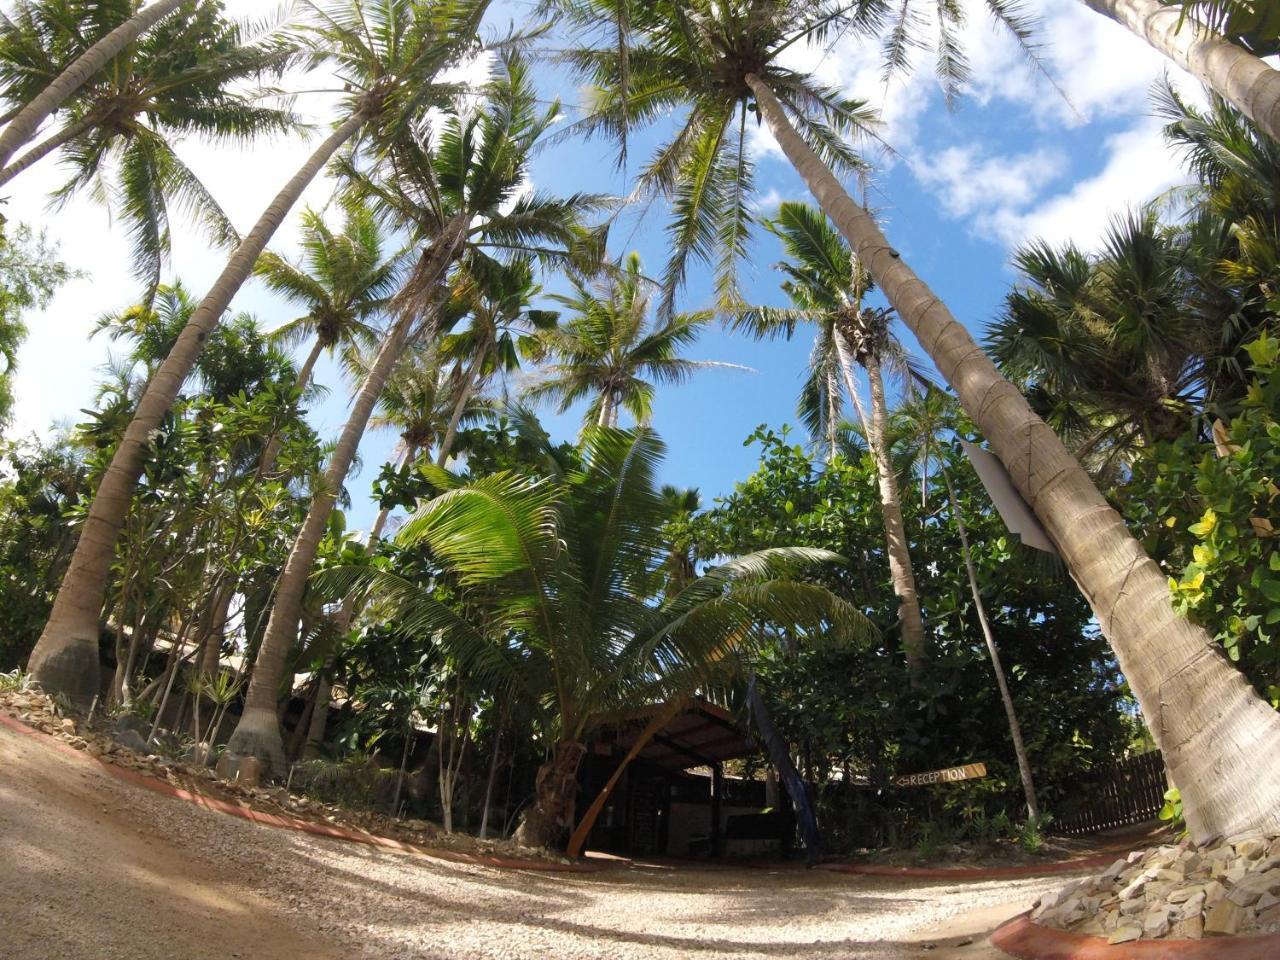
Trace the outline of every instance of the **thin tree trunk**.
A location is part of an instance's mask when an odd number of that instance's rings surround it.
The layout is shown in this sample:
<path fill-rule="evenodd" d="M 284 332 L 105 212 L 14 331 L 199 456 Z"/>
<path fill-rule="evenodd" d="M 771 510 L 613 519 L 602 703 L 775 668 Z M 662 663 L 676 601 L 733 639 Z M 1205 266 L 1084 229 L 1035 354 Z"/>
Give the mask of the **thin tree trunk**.
<path fill-rule="evenodd" d="M 605 391 L 602 395 L 601 400 L 601 406 L 597 421 L 597 426 L 602 427 L 606 427 L 610 426 L 611 416 L 612 396 L 609 391 Z"/>
<path fill-rule="evenodd" d="M 328 137 L 282 190 L 232 256 L 224 270 L 184 328 L 163 364 L 152 378 L 98 488 L 48 621 L 29 660 L 29 671 L 46 692 L 64 694 L 74 704 L 87 705 L 98 691 L 99 671 L 97 645 L 99 619 L 116 547 L 144 463 L 151 433 L 160 424 L 234 295 L 248 278 L 257 259 L 294 204 L 332 155 L 357 133 L 367 118 L 363 111 L 350 118 Z"/>
<path fill-rule="evenodd" d="M 322 671 L 319 675 L 305 742 L 302 753 L 303 759 L 312 759 L 318 754 L 317 745 L 323 742 L 326 731 L 331 694 L 331 684 L 326 674 Z"/>
<path fill-rule="evenodd" d="M 296 640 L 304 592 L 338 494 L 347 475 L 375 405 L 402 354 L 417 313 L 404 308 L 383 343 L 359 391 L 350 414 L 280 578 L 265 633 L 254 664 L 254 670 L 239 723 L 228 743 L 228 750 L 240 756 L 256 756 L 270 775 L 279 775 L 285 767 L 284 751 L 276 713 L 276 704 L 286 656 Z M 447 269 L 461 243 L 466 223 L 453 223 L 428 254 L 423 273 L 433 289 L 429 311 L 435 315 Z"/>
<path fill-rule="evenodd" d="M 956 522 L 969 584 L 986 645 L 989 653 L 1008 723 L 1027 805 L 1028 815 L 1033 820 L 1037 820 L 1040 814 L 1031 767 L 1023 739 L 1020 724 L 982 598 L 964 521 L 950 476 L 945 466 L 940 466 L 948 494 L 952 515 Z"/>
<path fill-rule="evenodd" d="M 1144 39 L 1155 49 L 1202 81 L 1252 120 L 1273 139 L 1280 140 L 1280 73 L 1242 47 L 1213 32 L 1190 17 L 1184 18 L 1180 5 L 1167 5 L 1157 0 L 1081 0 L 1090 8 L 1116 21 Z"/>
<path fill-rule="evenodd" d="M 95 43 L 70 65 L 7 124 L 0 136 L 0 168 L 5 167 L 15 152 L 32 138 L 45 120 L 60 108 L 65 101 L 137 38 L 160 20 L 178 8 L 184 0 L 157 0 Z"/>
<path fill-rule="evenodd" d="M 834 335 L 846 384 L 862 419 L 870 451 L 877 470 L 886 542 L 892 585 L 899 602 L 898 615 L 909 673 L 914 682 L 919 676 L 926 658 L 925 639 L 922 617 L 901 509 L 897 484 L 884 440 L 886 424 L 885 399 L 878 364 L 873 360 L 866 365 L 871 391 L 871 411 L 868 419 L 858 396 L 852 370 L 852 362 L 844 336 L 838 329 Z"/>
<path fill-rule="evenodd" d="M 437 454 L 436 465 L 443 467 L 448 460 L 454 444 L 462 416 L 477 384 L 482 357 L 474 357 L 465 371 L 459 389 L 459 395 L 452 411 L 451 416 Z"/>
<path fill-rule="evenodd" d="M 500 748 L 502 735 L 502 728 L 500 725 L 495 736 L 490 766 L 483 803 L 481 821 L 479 828 L 479 836 L 482 840 L 487 837 L 490 808 L 494 791 L 499 763 Z"/>
<path fill-rule="evenodd" d="M 871 395 L 872 449 L 878 472 L 891 572 L 895 592 L 900 602 L 899 612 L 908 667 L 913 675 L 918 675 L 926 658 L 926 642 L 922 616 L 901 506 L 899 491 L 887 444 L 887 410 L 879 359 L 872 356 L 866 367 Z"/>
<path fill-rule="evenodd" d="M 29 150 L 7 167 L 0 171 L 0 185 L 6 184 L 19 174 L 71 140 L 92 128 L 99 122 L 99 117 L 91 113 L 80 120 L 63 128 Z"/>
<path fill-rule="evenodd" d="M 398 817 L 400 800 L 403 788 L 412 737 L 412 728 L 406 731 L 401 761 L 399 767 L 391 811 L 391 816 Z M 446 832 L 450 832 L 447 828 Z"/>
<path fill-rule="evenodd" d="M 1055 434 L 1033 411 L 1017 389 L 1003 377 L 967 331 L 889 244 L 871 216 L 854 201 L 793 128 L 773 93 L 755 75 L 748 76 L 762 115 L 800 176 L 946 379 L 1007 470 L 1015 486 L 1041 520 L 1094 611 L 1143 710 L 1148 725 L 1183 796 L 1185 817 L 1197 842 L 1255 832 L 1280 832 L 1280 715 L 1264 702 L 1203 630 L 1174 612 L 1166 579 Z"/>

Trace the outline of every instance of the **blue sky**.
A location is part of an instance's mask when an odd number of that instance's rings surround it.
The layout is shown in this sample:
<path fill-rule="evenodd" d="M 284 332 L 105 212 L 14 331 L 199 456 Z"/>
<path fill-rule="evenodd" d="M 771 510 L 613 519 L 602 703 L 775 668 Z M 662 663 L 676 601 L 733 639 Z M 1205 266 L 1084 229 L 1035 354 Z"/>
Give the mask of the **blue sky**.
<path fill-rule="evenodd" d="M 1110 217 L 1185 180 L 1150 114 L 1148 91 L 1168 66 L 1142 42 L 1074 0 L 1033 0 L 1026 5 L 1044 17 L 1045 61 L 1070 104 L 1030 69 L 1009 40 L 993 30 L 980 4 L 966 0 L 971 14 L 965 37 L 974 72 L 968 96 L 949 112 L 931 76 L 927 52 L 913 76 L 882 83 L 874 45 L 848 41 L 830 51 L 796 51 L 800 62 L 883 110 L 885 139 L 896 152 L 876 155 L 871 198 L 891 241 L 969 328 L 980 337 L 1015 277 L 1009 265 L 1012 249 L 1034 236 L 1095 246 Z M 58 424 L 74 423 L 91 397 L 109 346 L 88 336 L 97 316 L 126 306 L 135 294 L 120 233 L 103 210 L 81 199 L 52 214 L 43 199 L 60 180 L 56 162 L 46 161 L 16 182 L 5 215 L 45 228 L 84 277 L 64 287 L 47 310 L 28 319 L 32 332 L 19 357 L 16 422 L 8 434 L 48 433 Z M 671 448 L 663 480 L 700 488 L 706 500 L 728 491 L 754 467 L 757 452 L 742 443 L 757 425 L 793 423 L 795 398 L 809 350 L 809 341 L 755 343 L 714 328 L 689 352 L 694 358 L 742 363 L 756 372 L 712 370 L 658 394 L 653 424 Z M 180 150 L 243 230 L 310 151 L 302 137 L 238 151 L 191 142 Z M 531 177 L 538 190 L 627 193 L 626 180 L 612 168 L 605 145 L 571 141 L 540 155 Z M 809 198 L 765 130 L 752 132 L 761 215 L 768 215 L 780 200 Z M 654 274 L 667 257 L 662 229 L 667 213 L 656 204 L 642 221 L 628 214 L 614 231 L 614 254 L 636 249 Z M 202 294 L 224 261 L 192 231 L 177 235 L 172 273 Z M 352 527 L 366 527 L 376 509 L 368 500 L 369 484 L 392 451 L 393 436 L 372 434 L 362 446 L 363 471 L 350 481 Z M 742 265 L 742 289 L 755 302 L 779 303 L 776 242 L 758 232 L 750 262 Z M 345 418 L 350 391 L 331 366 L 323 363 L 316 373 L 331 392 L 310 414 L 318 430 L 334 436 Z M 295 315 L 254 282 L 232 307 L 253 312 L 268 329 Z M 708 270 L 697 268 L 680 309 L 709 306 Z M 571 118 L 578 91 L 563 77 L 549 71 L 543 79 L 548 94 L 562 97 Z M 544 419 L 555 437 L 569 438 L 578 430 L 580 412 L 557 417 L 548 410 Z M 296 245 L 295 221 L 288 223 L 272 247 L 289 256 Z M 323 122 L 329 107 L 322 95 L 302 100 L 299 108 Z M 527 9 L 522 2 L 498 4 L 495 28 Z M 303 201 L 323 206 L 332 184 L 319 182 Z M 228 0 L 231 10 L 257 11 L 261 0 Z M 1173 79 L 1190 92 L 1191 81 L 1175 72 Z M 633 147 L 634 164 L 645 154 Z"/>

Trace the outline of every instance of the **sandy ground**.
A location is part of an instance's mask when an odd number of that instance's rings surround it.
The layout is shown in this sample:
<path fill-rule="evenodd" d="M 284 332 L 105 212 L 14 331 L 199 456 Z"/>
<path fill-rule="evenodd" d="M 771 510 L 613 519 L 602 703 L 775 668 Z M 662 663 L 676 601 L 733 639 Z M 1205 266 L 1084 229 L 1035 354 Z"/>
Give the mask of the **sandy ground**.
<path fill-rule="evenodd" d="M 713 870 L 640 863 L 602 873 L 561 875 L 456 864 L 260 826 L 159 796 L 108 777 L 93 764 L 52 750 L 45 744 L 0 727 L 0 957 L 4 960 L 202 958 L 508 958 L 700 958 L 734 960 L 787 957 L 988 960 L 1001 956 L 984 943 L 986 933 L 1065 878 L 965 883 L 874 878 L 795 869 Z"/>

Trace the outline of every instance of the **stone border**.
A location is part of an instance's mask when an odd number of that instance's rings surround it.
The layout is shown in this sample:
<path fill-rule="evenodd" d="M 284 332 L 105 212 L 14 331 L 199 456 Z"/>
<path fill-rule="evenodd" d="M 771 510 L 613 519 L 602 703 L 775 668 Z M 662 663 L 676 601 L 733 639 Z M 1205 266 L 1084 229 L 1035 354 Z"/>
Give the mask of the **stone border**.
<path fill-rule="evenodd" d="M 509 869 L 575 873 L 593 873 L 615 868 L 618 864 L 598 861 L 570 863 L 497 857 L 424 847 L 361 831 L 294 817 L 281 816 L 257 810 L 246 804 L 230 802 L 185 789 L 89 755 L 25 724 L 0 709 L 0 724 L 21 734 L 48 741 L 47 745 L 67 755 L 98 766 L 117 779 L 162 795 L 188 802 L 212 811 L 241 818 L 258 824 L 399 851 L 446 861 Z"/>
<path fill-rule="evenodd" d="M 1033 922 L 1028 913 L 1023 913 L 1003 924 L 992 933 L 990 942 L 1007 955 L 1025 960 L 1274 960 L 1280 956 L 1280 934 L 1194 940 L 1139 940 L 1113 945 L 1103 937 L 1081 935 L 1042 926 Z"/>

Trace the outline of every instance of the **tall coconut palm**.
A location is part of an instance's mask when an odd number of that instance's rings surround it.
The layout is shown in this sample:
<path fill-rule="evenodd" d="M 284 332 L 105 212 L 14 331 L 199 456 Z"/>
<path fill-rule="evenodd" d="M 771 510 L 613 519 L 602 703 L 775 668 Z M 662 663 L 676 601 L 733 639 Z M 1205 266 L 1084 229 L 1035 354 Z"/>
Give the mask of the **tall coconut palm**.
<path fill-rule="evenodd" d="M 381 228 L 368 206 L 353 198 L 343 198 L 343 226 L 336 233 L 320 212 L 305 209 L 301 218 L 302 263 L 296 264 L 269 250 L 259 260 L 254 271 L 270 290 L 292 303 L 304 308 L 307 312 L 273 330 L 272 338 L 283 346 L 295 346 L 311 339 L 311 348 L 299 370 L 298 389 L 308 386 L 316 362 L 325 352 L 332 356 L 350 347 L 366 347 L 378 341 L 378 330 L 373 321 L 385 308 L 397 285 L 401 254 L 387 255 Z"/>
<path fill-rule="evenodd" d="M 1274 140 L 1280 140 L 1280 72 L 1266 63 L 1255 53 L 1217 33 L 1195 19 L 1194 9 L 1190 17 L 1176 4 L 1167 4 L 1157 0 L 1081 0 L 1089 7 L 1126 27 L 1172 61 L 1198 78 L 1253 121 Z M 1220 25 L 1230 30 L 1230 20 L 1219 20 Z M 1263 3 L 1257 6 L 1264 11 L 1267 5 Z"/>
<path fill-rule="evenodd" d="M 461 262 L 454 278 L 454 308 L 466 311 L 465 327 L 442 338 L 439 348 L 441 361 L 453 360 L 457 365 L 454 405 L 437 449 L 437 464 L 443 467 L 451 455 L 459 426 L 468 404 L 496 374 L 508 375 L 520 369 L 521 357 L 541 352 L 536 335 L 554 328 L 558 320 L 558 312 L 532 308 L 532 301 L 542 289 L 534 280 L 533 263 L 526 257 L 518 257 L 504 263 L 477 251 Z"/>
<path fill-rule="evenodd" d="M 85 84 L 66 105 L 66 118 L 56 130 L 0 171 L 0 186 L 57 150 L 70 170 L 69 180 L 53 194 L 58 204 L 83 191 L 106 201 L 118 216 L 131 241 L 134 269 L 150 290 L 158 285 L 162 265 L 170 250 L 173 208 L 194 214 L 216 244 L 234 244 L 239 238 L 223 210 L 173 148 L 176 140 L 195 135 L 217 144 L 245 142 L 295 129 L 299 122 L 291 112 L 262 105 L 248 85 L 287 67 L 296 50 L 279 31 L 230 21 L 221 13 L 221 4 L 188 4 L 118 53 L 105 70 Z M 97 4 L 95 11 L 111 11 L 115 17 L 128 17 L 136 3 Z M 78 41 L 78 23 L 65 26 Z"/>
<path fill-rule="evenodd" d="M 649 425 L 656 384 L 683 384 L 697 371 L 712 368 L 744 369 L 731 364 L 687 359 L 679 353 L 694 342 L 715 314 L 711 311 L 677 314 L 658 321 L 650 318 L 650 305 L 657 286 L 643 274 L 639 254 L 631 253 L 614 271 L 598 279 L 570 278 L 573 293 L 550 297 L 572 314 L 564 324 L 541 334 L 540 341 L 549 361 L 539 372 L 539 379 L 526 390 L 529 399 L 557 401 L 561 414 L 577 401 L 589 400 L 584 422 L 615 427 L 624 408 L 641 425 Z"/>
<path fill-rule="evenodd" d="M 585 34 L 572 58 L 591 85 L 589 111 L 579 129 L 619 136 L 676 108 L 684 108 L 677 130 L 641 174 L 641 187 L 675 198 L 676 279 L 690 255 L 719 255 L 722 263 L 741 250 L 750 222 L 748 168 L 741 140 L 747 114 L 756 112 L 872 278 L 936 365 L 1050 534 L 1100 621 L 1179 787 L 1191 832 L 1198 838 L 1280 828 L 1280 717 L 1251 688 L 1204 631 L 1174 611 L 1165 578 L 1061 442 L 885 237 L 873 218 L 847 193 L 836 175 L 853 160 L 844 136 L 858 127 L 861 108 L 779 62 L 779 55 L 797 44 L 831 37 L 851 25 L 857 5 L 793 0 L 690 1 L 566 0 Z M 625 12 L 621 46 L 617 28 L 619 11 Z"/>
<path fill-rule="evenodd" d="M 475 615 L 465 615 L 416 582 L 391 571 L 370 571 L 360 577 L 382 604 L 381 611 L 407 631 L 437 634 L 474 679 L 505 689 L 539 715 L 548 756 L 537 774 L 535 800 L 525 813 L 516 838 L 525 845 L 552 846 L 562 842 L 573 822 L 578 768 L 591 732 L 612 711 L 687 698 L 700 689 L 719 688 L 736 663 L 759 645 L 766 625 L 807 628 L 817 634 L 863 640 L 876 633 L 863 615 L 825 589 L 794 578 L 797 568 L 840 559 L 826 552 L 799 548 L 766 551 L 732 560 L 677 590 L 655 597 L 651 591 L 669 550 L 662 531 L 672 507 L 657 488 L 654 475 L 664 447 L 651 432 L 592 428 L 586 435 L 583 466 L 562 476 L 538 477 L 502 472 L 451 489 L 419 507 L 397 536 L 400 544 L 426 547 L 459 586 L 461 599 Z M 441 470 L 436 477 L 447 486 L 450 477 Z"/>
<path fill-rule="evenodd" d="M 888 413 L 883 370 L 890 356 L 902 361 L 903 355 L 890 334 L 887 312 L 863 306 L 871 285 L 865 271 L 852 255 L 846 243 L 821 212 L 803 203 L 784 202 L 769 227 L 780 239 L 790 260 L 779 265 L 787 279 L 782 283 L 795 311 L 754 310 L 740 313 L 738 323 L 757 336 L 788 335 L 800 317 L 817 326 L 819 342 L 814 351 L 821 364 L 815 374 L 825 380 L 837 367 L 862 421 L 869 448 L 877 471 L 892 586 L 899 601 L 899 621 L 908 668 L 917 677 L 927 656 L 923 619 L 902 511 L 897 477 L 891 461 L 888 438 Z M 854 372 L 855 363 L 866 372 L 870 387 L 870 411 L 864 409 Z M 805 393 L 817 393 L 812 385 Z"/>
<path fill-rule="evenodd" d="M 10 48 L 9 38 L 14 37 L 13 45 L 27 54 L 26 70 L 18 83 L 12 83 L 14 75 L 5 71 L 0 72 L 0 78 L 7 95 L 11 91 L 21 99 L 20 109 L 9 120 L 0 137 L 0 169 L 6 168 L 12 155 L 33 137 L 43 122 L 139 37 L 189 0 L 158 0 L 139 10 L 137 4 L 130 3 L 126 19 L 114 21 L 104 31 L 96 22 L 92 45 L 69 56 L 62 42 L 62 17 L 91 18 L 99 10 L 110 12 L 112 6 L 105 4 L 86 4 L 70 9 L 63 3 L 48 17 L 42 8 L 50 6 L 49 0 L 22 0 L 10 18 L 0 21 L 0 44 Z M 56 51 L 62 55 L 51 65 L 39 54 L 42 50 L 46 54 Z M 46 66 L 55 68 L 42 77 L 40 69 Z"/>
<path fill-rule="evenodd" d="M 531 154 L 559 114 L 558 103 L 541 112 L 524 62 L 509 56 L 487 89 L 481 106 L 461 106 L 444 120 L 437 143 L 402 141 L 392 144 L 385 174 L 366 174 L 349 164 L 347 170 L 356 190 L 369 197 L 426 247 L 390 308 L 395 317 L 360 388 L 327 469 L 324 487 L 316 494 L 280 578 L 267 629 L 257 655 L 242 717 L 227 747 L 234 755 L 259 757 L 273 773 L 281 770 L 284 756 L 277 720 L 277 697 L 287 653 L 296 641 L 303 595 L 339 489 L 346 477 L 375 404 L 409 342 L 435 340 L 449 291 L 447 280 L 452 265 L 470 250 L 518 248 L 551 262 L 568 263 L 576 254 L 585 232 L 579 217 L 603 206 L 603 199 L 579 194 L 559 199 L 535 193 L 521 198 Z"/>
<path fill-rule="evenodd" d="M 308 3 L 312 16 L 306 36 L 318 61 L 334 60 L 348 90 L 342 105 L 345 116 L 283 188 L 239 246 L 152 379 L 98 489 L 49 618 L 28 664 L 35 679 L 47 690 L 67 695 L 72 701 L 87 706 L 98 691 L 98 624 L 115 548 L 143 463 L 150 434 L 161 422 L 233 296 L 247 280 L 264 249 L 297 200 L 336 152 L 368 127 L 384 143 L 443 94 L 435 79 L 438 73 L 474 49 L 477 30 L 489 0 L 341 0 L 324 8 Z"/>
<path fill-rule="evenodd" d="M 1007 374 L 1036 387 L 1049 409 L 1074 411 L 1083 422 L 1065 434 L 1080 439 L 1077 455 L 1088 462 L 1098 453 L 1126 462 L 1138 447 L 1176 438 L 1186 430 L 1206 387 L 1205 378 L 1223 333 L 1201 307 L 1202 295 L 1197 287 L 1195 263 L 1199 253 L 1186 226 L 1162 226 L 1154 208 L 1121 217 L 1111 225 L 1097 254 L 1089 254 L 1070 244 L 1059 249 L 1038 241 L 1016 252 L 1013 260 L 1025 279 L 1007 296 L 1004 313 L 988 331 L 987 347 Z"/>

